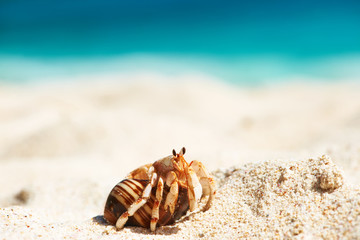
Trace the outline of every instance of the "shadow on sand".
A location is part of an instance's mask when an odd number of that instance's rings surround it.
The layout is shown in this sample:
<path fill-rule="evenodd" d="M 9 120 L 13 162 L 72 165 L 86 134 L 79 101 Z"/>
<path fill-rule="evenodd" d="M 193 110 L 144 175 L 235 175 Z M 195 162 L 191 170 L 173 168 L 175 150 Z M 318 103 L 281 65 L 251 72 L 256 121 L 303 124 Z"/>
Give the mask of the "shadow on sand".
<path fill-rule="evenodd" d="M 151 235 L 155 234 L 158 235 L 168 235 L 175 234 L 180 230 L 176 225 L 175 227 L 176 222 L 175 224 L 164 226 L 158 227 L 155 232 L 156 233 L 151 232 L 150 229 L 145 229 L 141 227 L 131 226 L 125 226 L 128 228 L 133 232 L 138 234 Z M 107 226 L 111 225 L 104 219 L 103 215 L 99 215 L 92 218 L 93 222 L 94 222 L 100 225 Z"/>

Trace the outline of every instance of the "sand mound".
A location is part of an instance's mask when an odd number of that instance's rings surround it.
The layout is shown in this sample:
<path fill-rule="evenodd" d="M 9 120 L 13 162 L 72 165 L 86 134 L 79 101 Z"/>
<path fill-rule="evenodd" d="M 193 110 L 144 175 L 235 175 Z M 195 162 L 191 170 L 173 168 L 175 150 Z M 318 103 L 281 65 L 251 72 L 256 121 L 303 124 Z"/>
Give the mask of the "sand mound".
<path fill-rule="evenodd" d="M 206 212 L 195 212 L 185 217 L 172 226 L 159 227 L 155 235 L 147 229 L 135 227 L 129 227 L 117 232 L 113 226 L 105 224 L 101 215 L 95 217 L 84 222 L 60 222 L 50 223 L 44 215 L 22 207 L 4 208 L 0 209 L 0 232 L 5 233 L 4 238 L 15 238 L 21 235 L 28 238 L 41 236 L 45 238 L 62 238 L 67 237 L 79 239 L 86 239 L 103 237 L 107 239 L 127 239 L 132 238 L 161 239 L 198 238 L 229 239 L 246 237 L 267 238 L 338 238 L 357 238 L 360 234 L 360 191 L 346 184 L 343 179 L 343 173 L 328 157 L 324 156 L 315 159 L 311 159 L 300 161 L 269 161 L 258 163 L 253 163 L 237 168 L 228 169 L 224 171 L 215 171 L 214 175 L 219 186 L 214 205 Z"/>
<path fill-rule="evenodd" d="M 264 238 L 285 237 L 312 237 L 337 238 L 346 236 L 355 237 L 359 228 L 360 192 L 350 188 L 343 183 L 343 177 L 341 172 L 326 156 L 317 159 L 295 162 L 289 162 L 269 161 L 257 164 L 250 164 L 238 169 L 234 169 L 218 192 L 217 200 L 212 210 L 208 213 L 196 215 L 189 223 L 183 223 L 196 229 L 195 224 L 199 229 L 204 228 L 198 235 L 219 238 L 223 236 L 230 239 L 231 236 Z M 213 221 L 206 221 L 213 217 Z"/>

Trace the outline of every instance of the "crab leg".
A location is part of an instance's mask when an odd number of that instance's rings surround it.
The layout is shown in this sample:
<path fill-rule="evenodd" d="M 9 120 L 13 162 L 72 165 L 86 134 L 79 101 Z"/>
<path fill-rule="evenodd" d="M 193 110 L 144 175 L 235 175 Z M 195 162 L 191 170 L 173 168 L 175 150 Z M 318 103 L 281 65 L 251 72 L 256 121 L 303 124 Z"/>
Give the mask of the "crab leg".
<path fill-rule="evenodd" d="M 178 183 L 178 179 L 176 174 L 173 171 L 168 173 L 166 179 L 166 183 L 170 188 L 170 190 L 166 198 L 164 206 L 164 209 L 170 209 L 170 213 L 173 214 L 175 210 L 175 206 L 178 198 L 178 187 L 179 189 Z"/>
<path fill-rule="evenodd" d="M 162 200 L 163 191 L 163 187 L 164 183 L 163 184 L 163 180 L 160 176 L 157 186 L 156 193 L 156 198 L 153 206 L 152 213 L 152 217 L 150 225 L 150 229 L 154 232 L 156 228 L 156 225 L 159 219 L 159 207 Z"/>
<path fill-rule="evenodd" d="M 150 183 L 146 186 L 143 192 L 141 197 L 136 201 L 132 204 L 130 206 L 127 211 L 122 214 L 118 219 L 116 223 L 116 228 L 118 229 L 122 229 L 127 221 L 129 216 L 131 216 L 140 208 L 146 203 L 150 196 L 152 187 L 154 187 L 155 183 L 156 183 L 157 175 L 154 171 L 153 173 L 153 168 L 150 168 L 149 172 L 151 173 Z"/>
<path fill-rule="evenodd" d="M 202 187 L 203 191 L 203 196 L 209 196 L 208 200 L 206 204 L 203 209 L 203 211 L 205 211 L 209 209 L 214 198 L 216 192 L 216 188 L 214 179 L 210 176 L 202 163 L 198 161 L 195 160 L 190 163 L 190 165 L 195 172 L 200 180 L 200 183 Z"/>

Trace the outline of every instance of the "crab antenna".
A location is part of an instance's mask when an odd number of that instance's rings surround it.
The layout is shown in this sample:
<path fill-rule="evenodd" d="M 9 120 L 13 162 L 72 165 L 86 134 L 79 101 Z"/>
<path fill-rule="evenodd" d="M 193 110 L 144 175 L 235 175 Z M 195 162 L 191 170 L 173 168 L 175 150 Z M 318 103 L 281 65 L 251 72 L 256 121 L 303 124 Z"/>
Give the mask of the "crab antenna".
<path fill-rule="evenodd" d="M 179 155 L 180 153 L 180 155 L 184 155 L 186 151 L 185 147 L 183 147 L 180 151 Z"/>
<path fill-rule="evenodd" d="M 176 152 L 174 148 L 172 152 L 175 157 L 176 157 L 177 153 L 176 155 Z"/>

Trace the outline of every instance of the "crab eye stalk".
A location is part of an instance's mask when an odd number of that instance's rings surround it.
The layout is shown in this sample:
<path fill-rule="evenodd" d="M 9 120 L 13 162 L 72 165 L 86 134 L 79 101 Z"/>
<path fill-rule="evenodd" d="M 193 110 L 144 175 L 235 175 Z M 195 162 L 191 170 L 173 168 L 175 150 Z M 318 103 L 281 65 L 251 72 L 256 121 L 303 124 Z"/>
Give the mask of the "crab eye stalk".
<path fill-rule="evenodd" d="M 184 155 L 186 151 L 185 147 L 183 147 L 180 151 L 179 155 L 180 153 L 180 155 Z"/>
<path fill-rule="evenodd" d="M 176 153 L 175 149 L 173 149 L 172 154 L 176 157 L 177 154 Z"/>

